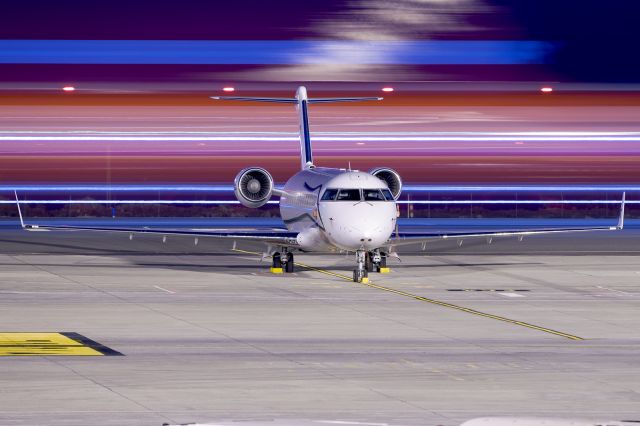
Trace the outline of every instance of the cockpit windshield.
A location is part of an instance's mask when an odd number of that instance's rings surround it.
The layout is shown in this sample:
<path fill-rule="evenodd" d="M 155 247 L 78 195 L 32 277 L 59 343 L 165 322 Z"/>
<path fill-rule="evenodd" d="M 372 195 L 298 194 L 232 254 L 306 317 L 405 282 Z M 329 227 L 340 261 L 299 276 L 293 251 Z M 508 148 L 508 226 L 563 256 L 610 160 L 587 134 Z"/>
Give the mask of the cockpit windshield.
<path fill-rule="evenodd" d="M 338 193 L 338 190 L 336 189 L 326 189 L 322 197 L 322 200 L 325 201 L 333 201 L 335 200 Z"/>
<path fill-rule="evenodd" d="M 388 189 L 335 189 L 327 188 L 323 194 L 321 200 L 326 201 L 393 201 L 394 199 L 391 193 Z"/>
<path fill-rule="evenodd" d="M 385 201 L 385 198 L 381 190 L 377 189 L 363 189 L 364 201 Z"/>
<path fill-rule="evenodd" d="M 361 201 L 361 197 L 360 190 L 358 189 L 340 189 L 337 196 L 336 201 Z"/>
<path fill-rule="evenodd" d="M 394 198 L 390 190 L 388 189 L 382 189 L 382 193 L 383 193 L 386 200 L 389 201 L 394 201 Z"/>

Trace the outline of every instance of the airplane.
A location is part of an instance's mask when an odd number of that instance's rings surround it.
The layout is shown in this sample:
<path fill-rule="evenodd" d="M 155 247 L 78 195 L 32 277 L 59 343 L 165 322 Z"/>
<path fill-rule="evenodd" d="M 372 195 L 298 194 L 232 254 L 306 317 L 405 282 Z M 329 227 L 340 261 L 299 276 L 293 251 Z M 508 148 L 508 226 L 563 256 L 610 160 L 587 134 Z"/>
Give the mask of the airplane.
<path fill-rule="evenodd" d="M 215 100 L 244 101 L 293 104 L 298 111 L 300 148 L 300 170 L 287 181 L 282 189 L 276 188 L 271 174 L 262 167 L 248 167 L 238 173 L 234 181 L 234 193 L 240 203 L 249 208 L 258 208 L 265 205 L 273 196 L 279 197 L 280 214 L 287 229 L 264 232 L 231 232 L 227 230 L 197 230 L 100 227 L 26 224 L 23 219 L 17 192 L 15 196 L 22 228 L 28 230 L 79 230 L 129 233 L 131 239 L 134 233 L 183 236 L 221 238 L 237 241 L 255 241 L 267 244 L 265 255 L 271 257 L 271 273 L 290 273 L 294 271 L 294 252 L 354 252 L 356 267 L 353 272 L 353 282 L 368 283 L 370 272 L 386 273 L 390 271 L 387 265 L 387 256 L 398 257 L 396 247 L 446 239 L 486 238 L 488 242 L 495 237 L 519 236 L 590 231 L 611 231 L 623 229 L 625 194 L 621 196 L 620 213 L 617 225 L 600 227 L 562 228 L 519 230 L 507 230 L 495 232 L 447 233 L 432 230 L 428 232 L 410 233 L 399 232 L 397 219 L 399 215 L 396 203 L 402 192 L 402 180 L 398 172 L 388 167 L 378 167 L 366 172 L 348 169 L 320 167 L 314 163 L 308 111 L 309 105 L 334 102 L 379 101 L 379 97 L 309 98 L 305 86 L 299 86 L 293 98 L 218 96 L 210 97 Z"/>
<path fill-rule="evenodd" d="M 579 418 L 516 417 L 484 417 L 470 420 L 463 423 L 459 426 L 633 426 L 639 424 L 640 420 L 627 420 L 615 421 L 591 420 Z M 274 420 L 262 421 L 258 420 L 254 421 L 243 422 L 242 426 L 314 426 L 332 424 L 360 426 L 401 426 L 378 422 L 372 423 L 367 422 L 336 420 Z M 213 423 L 191 423 L 175 424 L 163 423 L 163 426 L 230 426 L 236 424 L 236 422 L 217 422 Z"/>
<path fill-rule="evenodd" d="M 559 418 L 537 417 L 484 417 L 470 420 L 461 424 L 461 426 L 630 426 L 640 424 L 640 420 L 622 420 L 618 421 L 612 420 L 592 420 L 581 418 Z"/>

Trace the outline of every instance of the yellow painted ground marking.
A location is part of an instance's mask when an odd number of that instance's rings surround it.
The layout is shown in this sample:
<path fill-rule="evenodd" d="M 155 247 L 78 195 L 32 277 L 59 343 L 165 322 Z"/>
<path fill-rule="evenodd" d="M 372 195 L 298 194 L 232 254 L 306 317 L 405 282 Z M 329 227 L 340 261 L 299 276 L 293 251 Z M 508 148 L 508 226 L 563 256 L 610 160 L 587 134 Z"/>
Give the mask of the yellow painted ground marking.
<path fill-rule="evenodd" d="M 103 353 L 59 333 L 13 333 L 0 333 L 0 356 L 58 356 L 62 355 L 85 356 L 102 356 Z"/>
<path fill-rule="evenodd" d="M 360 284 L 373 288 L 411 298 L 417 300 L 448 308 L 453 309 L 471 314 L 504 322 L 544 332 L 573 340 L 580 341 L 585 340 L 584 338 L 559 331 L 512 319 L 496 315 L 486 313 L 469 308 L 421 296 L 375 284 L 370 282 Z M 325 274 L 341 278 L 353 282 L 352 277 L 345 275 L 324 270 L 313 267 L 297 262 L 295 262 L 296 265 Z M 261 253 L 247 251 L 236 249 L 231 249 L 234 251 L 252 254 L 259 254 Z"/>

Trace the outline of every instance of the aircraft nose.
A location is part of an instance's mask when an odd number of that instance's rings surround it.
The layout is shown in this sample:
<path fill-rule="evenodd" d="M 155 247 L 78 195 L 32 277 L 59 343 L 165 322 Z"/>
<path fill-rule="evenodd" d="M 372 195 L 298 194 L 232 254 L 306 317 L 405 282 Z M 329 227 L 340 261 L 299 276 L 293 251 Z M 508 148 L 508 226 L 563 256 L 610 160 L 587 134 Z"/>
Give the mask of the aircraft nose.
<path fill-rule="evenodd" d="M 395 217 L 395 206 L 385 204 L 361 203 L 351 206 L 336 202 L 325 203 L 321 208 L 323 220 L 326 227 L 327 235 L 334 245 L 344 250 L 357 250 L 363 248 L 369 250 L 381 247 L 387 240 L 391 234 Z"/>
<path fill-rule="evenodd" d="M 374 223 L 370 223 L 366 221 L 362 221 L 356 225 L 348 222 L 343 223 L 337 222 L 333 227 L 331 237 L 344 248 L 355 249 L 362 247 L 366 249 L 372 249 L 377 248 L 385 242 L 386 238 L 382 229 Z"/>

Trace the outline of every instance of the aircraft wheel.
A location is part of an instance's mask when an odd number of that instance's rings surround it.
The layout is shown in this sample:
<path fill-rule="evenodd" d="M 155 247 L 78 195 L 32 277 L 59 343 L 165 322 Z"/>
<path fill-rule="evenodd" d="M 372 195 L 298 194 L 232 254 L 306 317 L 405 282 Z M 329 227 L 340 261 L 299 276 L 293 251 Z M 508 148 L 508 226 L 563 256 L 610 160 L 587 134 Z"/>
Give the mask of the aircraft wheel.
<path fill-rule="evenodd" d="M 272 259 L 273 259 L 272 263 L 272 267 L 275 268 L 282 268 L 282 262 L 281 255 L 279 252 L 275 252 L 273 255 Z"/>
<path fill-rule="evenodd" d="M 387 268 L 387 258 L 386 253 L 380 253 L 380 262 L 376 264 L 376 272 L 381 272 L 382 269 Z"/>
<path fill-rule="evenodd" d="M 367 272 L 373 272 L 374 268 L 374 266 L 370 252 L 367 252 L 365 255 L 365 268 Z"/>
<path fill-rule="evenodd" d="M 359 283 L 363 282 L 363 279 L 368 279 L 368 274 L 366 270 L 359 270 L 357 269 L 353 271 L 353 281 Z"/>
<path fill-rule="evenodd" d="M 285 271 L 288 273 L 290 273 L 294 272 L 294 257 L 292 253 L 288 252 L 286 255 L 287 259 L 285 267 Z"/>

